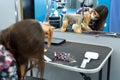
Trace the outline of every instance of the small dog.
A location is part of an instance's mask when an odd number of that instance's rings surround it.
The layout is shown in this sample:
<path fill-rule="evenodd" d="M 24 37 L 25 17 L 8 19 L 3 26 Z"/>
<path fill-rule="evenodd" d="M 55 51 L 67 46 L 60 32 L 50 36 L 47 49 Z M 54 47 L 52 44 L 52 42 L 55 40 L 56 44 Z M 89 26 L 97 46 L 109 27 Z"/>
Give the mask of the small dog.
<path fill-rule="evenodd" d="M 99 19 L 99 15 L 94 9 L 90 8 L 89 9 L 89 10 L 84 12 L 84 16 L 81 14 L 68 14 L 64 15 L 63 22 L 63 24 L 61 28 L 61 32 L 65 32 L 67 28 L 69 25 L 73 25 L 73 28 L 74 32 L 78 33 L 82 33 L 83 28 L 85 30 L 91 31 L 92 30 L 88 25 L 91 19 Z"/>
<path fill-rule="evenodd" d="M 42 28 L 45 34 L 45 38 L 49 39 L 48 40 L 48 47 L 50 47 L 53 35 L 53 33 L 55 29 L 55 27 L 50 25 L 50 23 L 48 22 L 46 22 L 42 24 Z"/>
<path fill-rule="evenodd" d="M 19 80 L 24 80 L 24 76 L 25 77 L 27 71 L 29 70 L 37 64 L 38 64 L 39 70 L 41 73 L 41 75 L 40 75 L 42 79 L 41 80 L 43 79 L 44 69 L 45 64 L 44 59 L 44 42 L 45 34 L 42 28 L 42 25 L 36 21 L 31 19 L 26 20 L 20 21 L 12 25 L 8 28 L 2 31 L 0 35 L 0 44 L 4 45 L 7 49 L 8 50 L 11 52 L 16 60 L 17 69 L 18 79 Z M 29 60 L 34 60 L 35 64 L 31 65 L 28 69 L 28 64 Z M 49 44 L 50 46 L 50 43 Z"/>

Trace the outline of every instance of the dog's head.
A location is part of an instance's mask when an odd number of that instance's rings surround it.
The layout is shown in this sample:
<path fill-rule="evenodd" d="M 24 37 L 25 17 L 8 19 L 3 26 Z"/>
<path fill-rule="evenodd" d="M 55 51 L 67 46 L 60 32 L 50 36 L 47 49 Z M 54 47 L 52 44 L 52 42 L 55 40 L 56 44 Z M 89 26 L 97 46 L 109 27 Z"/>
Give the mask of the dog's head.
<path fill-rule="evenodd" d="M 90 8 L 89 8 L 88 12 L 89 12 L 92 20 L 98 20 L 100 17 L 99 13 L 96 11 L 94 10 L 96 9 Z"/>

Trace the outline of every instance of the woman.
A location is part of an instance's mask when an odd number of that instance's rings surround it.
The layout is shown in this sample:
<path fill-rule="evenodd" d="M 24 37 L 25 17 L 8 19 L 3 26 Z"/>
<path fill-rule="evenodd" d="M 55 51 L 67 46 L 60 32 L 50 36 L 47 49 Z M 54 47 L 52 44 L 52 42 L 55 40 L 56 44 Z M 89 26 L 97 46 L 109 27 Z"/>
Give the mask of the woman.
<path fill-rule="evenodd" d="M 97 11 L 99 13 L 100 17 L 98 20 L 91 20 L 89 24 L 89 28 L 90 26 L 92 30 L 99 31 L 103 31 L 104 26 L 106 18 L 107 18 L 108 14 L 108 8 L 104 5 L 99 5 L 101 6 L 97 6 L 95 9 L 95 11 Z"/>

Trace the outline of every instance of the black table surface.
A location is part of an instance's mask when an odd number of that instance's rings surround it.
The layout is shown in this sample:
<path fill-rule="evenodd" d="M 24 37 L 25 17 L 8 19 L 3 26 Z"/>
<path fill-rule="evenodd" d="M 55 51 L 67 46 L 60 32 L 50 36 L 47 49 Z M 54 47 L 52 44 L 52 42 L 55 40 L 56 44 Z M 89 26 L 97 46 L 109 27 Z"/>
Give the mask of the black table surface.
<path fill-rule="evenodd" d="M 52 59 L 54 58 L 54 52 L 63 52 L 70 53 L 72 57 L 77 61 L 73 63 L 61 61 L 52 61 L 53 63 L 57 63 L 70 66 L 72 66 L 70 67 L 74 66 L 72 67 L 77 66 L 79 69 L 82 62 L 85 57 L 84 56 L 85 53 L 89 51 L 91 52 L 95 52 L 99 53 L 99 58 L 96 60 L 92 60 L 88 63 L 90 64 L 87 64 L 85 69 L 93 69 L 98 68 L 105 59 L 110 54 L 112 50 L 112 48 L 105 46 L 97 45 L 87 44 L 81 43 L 69 42 L 65 42 L 65 43 L 58 45 L 51 45 L 48 49 L 47 53 L 45 55 Z"/>

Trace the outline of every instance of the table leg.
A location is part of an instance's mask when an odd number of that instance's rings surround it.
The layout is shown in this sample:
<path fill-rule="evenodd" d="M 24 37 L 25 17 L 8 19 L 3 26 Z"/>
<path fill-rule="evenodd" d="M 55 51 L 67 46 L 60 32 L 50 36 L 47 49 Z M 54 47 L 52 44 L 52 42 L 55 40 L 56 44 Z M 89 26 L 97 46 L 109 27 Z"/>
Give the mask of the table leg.
<path fill-rule="evenodd" d="M 84 80 L 91 80 L 91 78 L 85 74 L 84 73 L 80 73 L 83 79 Z"/>
<path fill-rule="evenodd" d="M 107 71 L 107 80 L 110 80 L 110 73 L 111 61 L 111 55 L 108 60 Z M 91 78 L 85 74 L 84 73 L 80 73 L 84 80 L 91 80 Z M 99 80 L 102 80 L 102 70 L 103 70 L 102 68 L 99 72 Z"/>
<path fill-rule="evenodd" d="M 110 73 L 111 61 L 111 55 L 108 60 L 107 71 L 107 80 L 110 80 Z"/>
<path fill-rule="evenodd" d="M 99 72 L 99 80 L 102 80 L 102 68 Z"/>

